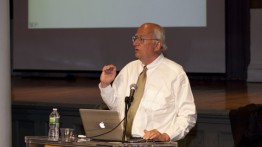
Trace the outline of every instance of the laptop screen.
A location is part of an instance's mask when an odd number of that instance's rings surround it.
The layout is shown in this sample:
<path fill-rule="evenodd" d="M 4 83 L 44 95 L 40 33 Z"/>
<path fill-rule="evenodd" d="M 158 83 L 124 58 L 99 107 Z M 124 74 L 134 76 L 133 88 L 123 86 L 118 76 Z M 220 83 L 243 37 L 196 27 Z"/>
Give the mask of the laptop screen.
<path fill-rule="evenodd" d="M 123 124 L 119 117 L 119 115 L 117 111 L 108 110 L 90 109 L 79 109 L 80 113 L 80 114 L 84 128 L 86 137 L 88 138 L 95 139 L 110 141 L 122 141 L 123 129 Z"/>

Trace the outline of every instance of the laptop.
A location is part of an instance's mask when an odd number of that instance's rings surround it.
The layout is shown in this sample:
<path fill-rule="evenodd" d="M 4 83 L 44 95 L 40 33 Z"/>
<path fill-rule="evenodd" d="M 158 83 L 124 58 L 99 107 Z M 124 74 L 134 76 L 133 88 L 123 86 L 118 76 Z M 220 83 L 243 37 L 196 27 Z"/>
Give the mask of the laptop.
<path fill-rule="evenodd" d="M 123 127 L 123 122 L 120 121 L 119 115 L 117 111 L 108 110 L 92 109 L 79 109 L 82 122 L 85 132 L 86 137 L 91 139 L 105 141 L 115 141 L 120 142 L 122 141 Z"/>

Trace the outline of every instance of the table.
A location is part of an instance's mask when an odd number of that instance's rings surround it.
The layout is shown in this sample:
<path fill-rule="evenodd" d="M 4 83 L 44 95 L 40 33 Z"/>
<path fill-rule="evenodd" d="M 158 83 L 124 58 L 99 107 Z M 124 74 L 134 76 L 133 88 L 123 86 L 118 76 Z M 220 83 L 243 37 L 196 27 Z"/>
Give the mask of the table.
<path fill-rule="evenodd" d="M 51 146 L 58 147 L 56 146 L 63 147 L 92 147 L 96 146 L 111 147 L 158 147 L 156 146 L 163 147 L 178 147 L 177 142 L 149 142 L 135 143 L 131 143 L 113 142 L 95 141 L 83 139 L 75 139 L 74 141 L 70 142 L 62 142 L 60 138 L 58 141 L 54 141 L 48 140 L 48 137 L 46 136 L 25 136 L 25 139 L 26 147 L 47 147 Z"/>

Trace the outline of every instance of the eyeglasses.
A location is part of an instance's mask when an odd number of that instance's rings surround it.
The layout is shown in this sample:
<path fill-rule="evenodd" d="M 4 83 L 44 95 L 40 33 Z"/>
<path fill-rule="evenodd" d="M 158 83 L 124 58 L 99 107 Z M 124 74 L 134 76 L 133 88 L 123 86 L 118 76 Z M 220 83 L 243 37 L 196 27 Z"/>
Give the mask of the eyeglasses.
<path fill-rule="evenodd" d="M 143 38 L 140 36 L 135 35 L 133 36 L 132 37 L 133 44 L 138 38 L 138 40 L 140 43 L 144 43 L 145 40 L 159 40 L 157 39 Z"/>

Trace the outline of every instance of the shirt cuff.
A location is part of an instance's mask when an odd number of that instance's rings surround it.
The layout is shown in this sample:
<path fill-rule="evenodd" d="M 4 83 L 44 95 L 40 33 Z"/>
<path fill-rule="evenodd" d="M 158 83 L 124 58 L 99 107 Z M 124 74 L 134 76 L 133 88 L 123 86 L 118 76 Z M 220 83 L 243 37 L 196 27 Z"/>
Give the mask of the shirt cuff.
<path fill-rule="evenodd" d="M 99 87 L 101 94 L 102 97 L 107 96 L 108 96 L 108 93 L 109 95 L 112 91 L 112 89 L 111 85 L 107 85 L 109 86 L 103 88 L 101 87 L 101 83 L 99 83 L 98 87 Z"/>

